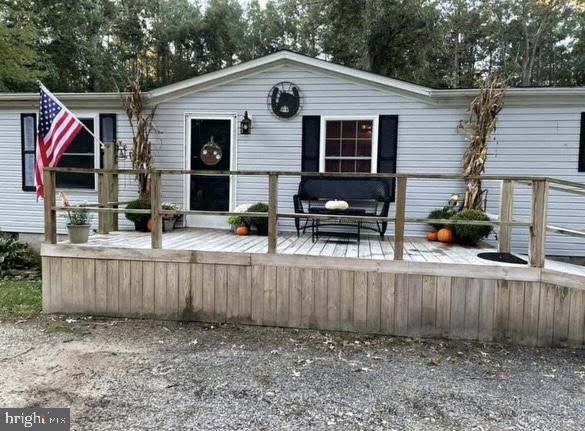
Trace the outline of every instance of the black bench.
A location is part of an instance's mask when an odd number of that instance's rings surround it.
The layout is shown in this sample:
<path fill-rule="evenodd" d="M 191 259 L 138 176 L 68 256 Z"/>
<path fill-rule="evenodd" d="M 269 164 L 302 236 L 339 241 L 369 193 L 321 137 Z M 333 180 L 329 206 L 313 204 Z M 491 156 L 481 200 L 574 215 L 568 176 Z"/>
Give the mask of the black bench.
<path fill-rule="evenodd" d="M 349 178 L 303 177 L 300 182 L 298 192 L 293 198 L 295 213 L 300 214 L 307 214 L 308 218 L 295 218 L 295 227 L 299 236 L 301 231 L 305 232 L 308 223 L 311 219 L 310 213 L 322 213 L 326 202 L 334 199 L 347 201 L 351 209 L 358 209 L 363 210 L 363 215 L 373 217 L 388 217 L 389 208 L 391 200 L 391 186 L 389 180 L 374 178 Z M 372 222 L 360 222 L 360 229 L 368 229 L 376 232 L 383 238 L 387 227 L 387 222 L 372 221 Z M 356 222 L 340 221 L 327 225 L 343 226 L 355 226 Z M 326 224 L 321 221 L 320 226 L 325 226 Z"/>

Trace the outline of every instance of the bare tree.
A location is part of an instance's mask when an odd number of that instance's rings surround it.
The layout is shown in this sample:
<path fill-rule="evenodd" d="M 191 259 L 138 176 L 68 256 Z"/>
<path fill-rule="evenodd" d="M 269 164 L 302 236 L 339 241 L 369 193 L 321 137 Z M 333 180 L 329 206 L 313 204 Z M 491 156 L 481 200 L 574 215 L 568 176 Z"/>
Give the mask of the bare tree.
<path fill-rule="evenodd" d="M 521 83 L 522 86 L 528 86 L 532 83 L 534 67 L 541 46 L 541 42 L 544 34 L 555 14 L 562 5 L 570 4 L 572 0 L 541 0 L 536 2 L 533 0 L 522 0 L 520 18 L 524 42 L 522 58 Z M 534 20 L 535 28 L 530 24 Z M 539 14 L 539 10 L 543 11 Z"/>
<path fill-rule="evenodd" d="M 479 95 L 473 99 L 470 105 L 470 115 L 468 120 L 460 122 L 460 127 L 466 132 L 468 145 L 463 157 L 463 176 L 480 176 L 485 170 L 488 150 L 487 143 L 489 138 L 496 129 L 497 117 L 502 109 L 505 83 L 498 77 L 491 75 L 480 83 Z M 468 178 L 466 182 L 466 187 L 464 203 L 464 209 L 483 209 L 483 191 L 480 179 Z"/>

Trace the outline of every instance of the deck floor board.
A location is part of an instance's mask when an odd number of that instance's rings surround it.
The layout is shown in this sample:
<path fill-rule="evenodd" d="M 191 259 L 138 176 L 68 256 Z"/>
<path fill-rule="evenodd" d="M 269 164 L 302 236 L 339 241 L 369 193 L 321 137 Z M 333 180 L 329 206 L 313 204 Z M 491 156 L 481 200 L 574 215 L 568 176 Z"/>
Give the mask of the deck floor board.
<path fill-rule="evenodd" d="M 278 239 L 278 254 L 302 255 L 383 260 L 393 260 L 393 241 L 392 237 L 363 236 L 359 245 L 355 239 L 331 236 L 324 236 L 313 242 L 309 232 L 297 237 L 296 233 L 280 232 Z M 267 237 L 251 235 L 247 236 L 238 236 L 227 230 L 193 228 L 176 230 L 163 235 L 163 249 L 252 253 L 267 253 Z M 477 253 L 497 250 L 485 242 L 474 248 L 428 241 L 421 237 L 406 237 L 404 243 L 404 259 L 416 262 L 424 262 L 508 266 L 519 266 L 510 264 L 487 261 L 477 257 Z M 105 248 L 125 248 L 150 249 L 151 239 L 150 233 L 131 231 L 117 231 L 109 234 L 96 234 L 91 236 L 89 241 L 85 246 Z M 585 276 L 585 267 L 547 259 L 545 267 L 548 269 L 581 276 Z"/>

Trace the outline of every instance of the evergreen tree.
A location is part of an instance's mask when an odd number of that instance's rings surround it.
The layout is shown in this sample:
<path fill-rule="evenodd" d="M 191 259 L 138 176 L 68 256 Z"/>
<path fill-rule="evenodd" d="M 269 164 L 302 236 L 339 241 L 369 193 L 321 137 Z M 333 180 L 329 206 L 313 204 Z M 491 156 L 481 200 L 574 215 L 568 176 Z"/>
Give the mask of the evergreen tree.
<path fill-rule="evenodd" d="M 496 71 L 512 85 L 585 85 L 585 3 L 581 0 L 270 0 L 263 5 L 257 0 L 208 0 L 201 4 L 194 0 L 0 0 L 0 91 L 33 90 L 38 76 L 54 91 L 115 91 L 138 78 L 144 89 L 158 87 L 265 55 L 284 48 L 368 71 L 433 87 L 474 87 L 479 77 Z"/>
<path fill-rule="evenodd" d="M 0 2 L 0 91 L 29 91 L 36 88 L 35 81 L 44 75 L 44 71 L 39 64 L 41 57 L 38 48 L 37 18 L 34 12 L 34 4 L 28 0 L 19 2 Z"/>

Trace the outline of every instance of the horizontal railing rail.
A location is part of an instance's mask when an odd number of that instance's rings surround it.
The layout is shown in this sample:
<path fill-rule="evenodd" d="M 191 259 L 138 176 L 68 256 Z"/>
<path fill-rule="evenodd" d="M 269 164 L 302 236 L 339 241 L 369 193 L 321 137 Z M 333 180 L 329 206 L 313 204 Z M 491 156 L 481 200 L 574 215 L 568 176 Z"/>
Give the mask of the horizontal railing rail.
<path fill-rule="evenodd" d="M 154 220 L 150 245 L 154 248 L 162 248 L 162 220 L 165 216 L 191 215 L 241 216 L 268 219 L 268 253 L 276 253 L 278 219 L 296 219 L 335 220 L 358 222 L 379 222 L 394 223 L 394 260 L 401 260 L 403 256 L 405 224 L 487 225 L 499 228 L 498 249 L 502 252 L 511 252 L 511 232 L 513 227 L 528 227 L 530 234 L 529 257 L 530 265 L 540 267 L 544 266 L 544 249 L 546 232 L 551 231 L 576 236 L 585 236 L 585 232 L 573 229 L 547 224 L 546 218 L 549 189 L 581 195 L 585 195 L 585 184 L 545 177 L 498 175 L 466 176 L 458 174 L 397 173 L 337 173 L 278 171 L 213 171 L 174 169 L 116 169 L 60 168 L 45 168 L 45 240 L 50 243 L 56 243 L 56 213 L 71 210 L 71 207 L 56 206 L 55 191 L 55 177 L 57 172 L 85 174 L 92 173 L 98 176 L 98 202 L 75 208 L 85 212 L 94 212 L 104 219 L 100 224 L 100 231 L 107 233 L 110 229 L 104 215 L 110 214 L 114 216 L 120 213 L 133 214 L 150 214 Z M 394 216 L 335 215 L 325 214 L 278 212 L 278 180 L 282 177 L 352 178 L 393 179 L 397 182 L 395 187 Z M 162 175 L 215 176 L 259 176 L 268 178 L 268 212 L 247 213 L 227 211 L 210 211 L 181 209 L 173 210 L 161 208 L 161 179 Z M 406 216 L 407 182 L 413 180 L 460 180 L 476 179 L 501 182 L 500 213 L 491 221 L 417 218 Z M 109 194 L 109 179 L 123 175 L 133 175 L 148 174 L 151 179 L 151 209 L 130 209 L 117 207 L 130 201 L 118 201 L 118 190 L 112 200 Z M 513 219 L 514 187 L 515 183 L 532 187 L 532 215 L 530 220 Z"/>
<path fill-rule="evenodd" d="M 84 174 L 92 173 L 99 174 L 135 175 L 157 173 L 163 175 L 221 176 L 271 176 L 269 175 L 296 177 L 335 178 L 365 178 L 388 179 L 402 178 L 417 179 L 457 180 L 474 179 L 480 179 L 486 181 L 499 181 L 503 180 L 522 181 L 545 180 L 550 178 L 543 176 L 491 175 L 471 176 L 466 176 L 459 174 L 435 174 L 413 173 L 364 173 L 320 172 L 278 171 L 264 171 L 248 170 L 226 171 L 187 170 L 177 169 L 155 169 L 151 170 L 137 169 L 110 169 L 88 168 L 73 168 L 47 167 L 44 171 L 51 172 L 60 172 Z"/>

